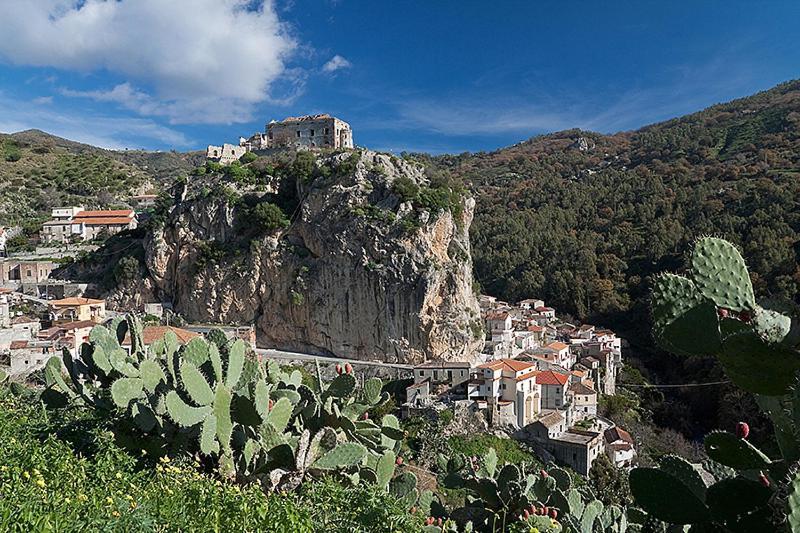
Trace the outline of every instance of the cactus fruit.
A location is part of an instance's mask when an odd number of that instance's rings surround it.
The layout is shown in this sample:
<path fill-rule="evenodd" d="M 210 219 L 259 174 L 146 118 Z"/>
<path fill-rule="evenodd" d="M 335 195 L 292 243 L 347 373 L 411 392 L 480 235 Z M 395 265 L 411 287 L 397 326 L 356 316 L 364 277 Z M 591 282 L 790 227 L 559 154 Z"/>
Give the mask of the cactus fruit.
<path fill-rule="evenodd" d="M 744 422 L 738 422 L 736 428 L 736 434 L 739 438 L 743 439 L 747 439 L 749 435 L 750 430 L 748 424 Z"/>

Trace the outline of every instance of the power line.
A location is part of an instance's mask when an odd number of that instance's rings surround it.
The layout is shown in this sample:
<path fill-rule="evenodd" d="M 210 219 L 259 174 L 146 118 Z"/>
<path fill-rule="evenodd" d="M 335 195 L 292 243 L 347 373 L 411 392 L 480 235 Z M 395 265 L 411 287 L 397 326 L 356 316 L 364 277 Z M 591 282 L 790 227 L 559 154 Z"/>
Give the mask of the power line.
<path fill-rule="evenodd" d="M 675 388 L 692 387 L 713 386 L 731 383 L 730 379 L 722 381 L 701 383 L 672 384 L 657 385 L 649 384 L 637 384 L 617 383 L 619 386 L 635 388 Z"/>

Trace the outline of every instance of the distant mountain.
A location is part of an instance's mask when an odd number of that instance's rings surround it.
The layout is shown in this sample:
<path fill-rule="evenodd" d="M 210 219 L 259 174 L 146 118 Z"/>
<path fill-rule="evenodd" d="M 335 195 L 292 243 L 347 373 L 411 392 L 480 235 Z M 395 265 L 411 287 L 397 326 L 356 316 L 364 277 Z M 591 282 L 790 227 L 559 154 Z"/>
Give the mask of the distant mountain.
<path fill-rule="evenodd" d="M 12 134 L 0 134 L 0 225 L 22 225 L 31 233 L 46 219 L 52 207 L 59 205 L 81 204 L 90 207 L 109 207 L 123 205 L 131 194 L 155 191 L 178 176 L 187 174 L 204 160 L 204 154 L 198 152 L 186 153 L 107 150 L 57 137 L 38 130 L 28 130 Z"/>

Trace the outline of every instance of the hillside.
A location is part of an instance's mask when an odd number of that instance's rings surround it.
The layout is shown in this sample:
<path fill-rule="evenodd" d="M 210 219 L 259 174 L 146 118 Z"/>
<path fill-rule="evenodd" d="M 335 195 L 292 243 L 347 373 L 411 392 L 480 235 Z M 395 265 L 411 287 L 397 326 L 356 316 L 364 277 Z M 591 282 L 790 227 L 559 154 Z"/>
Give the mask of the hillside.
<path fill-rule="evenodd" d="M 179 154 L 174 152 L 112 151 L 70 141 L 36 130 L 29 130 L 8 135 L 0 133 L 0 225 L 22 225 L 31 236 L 41 223 L 49 217 L 50 208 L 61 205 L 84 205 L 88 207 L 110 207 L 124 205 L 129 195 L 159 190 L 166 183 L 181 175 L 186 175 L 198 162 L 198 153 Z"/>
<path fill-rule="evenodd" d="M 755 281 L 759 293 L 797 297 L 800 275 L 797 265 L 800 183 L 800 82 L 793 81 L 756 95 L 632 132 L 607 135 L 573 130 L 540 136 L 496 152 L 435 157 L 413 156 L 466 181 L 478 202 L 471 234 L 476 276 L 485 292 L 511 301 L 537 295 L 584 320 L 613 317 L 642 305 L 651 273 L 678 267 L 681 251 L 700 234 L 719 234 L 742 246 L 749 263 L 758 276 Z"/>

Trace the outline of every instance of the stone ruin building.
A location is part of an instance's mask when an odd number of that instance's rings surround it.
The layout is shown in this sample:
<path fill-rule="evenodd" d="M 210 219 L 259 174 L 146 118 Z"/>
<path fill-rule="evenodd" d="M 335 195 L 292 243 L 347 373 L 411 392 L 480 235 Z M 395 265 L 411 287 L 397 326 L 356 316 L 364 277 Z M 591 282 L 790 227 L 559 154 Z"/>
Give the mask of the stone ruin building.
<path fill-rule="evenodd" d="M 249 138 L 240 138 L 239 146 L 228 144 L 221 146 L 208 145 L 206 158 L 227 164 L 239 159 L 244 153 L 251 151 L 261 151 L 279 148 L 328 148 L 332 149 L 353 148 L 353 141 L 352 130 L 348 123 L 327 114 L 317 114 L 298 117 L 288 117 L 279 122 L 273 120 L 266 125 L 265 132 L 257 132 Z"/>

